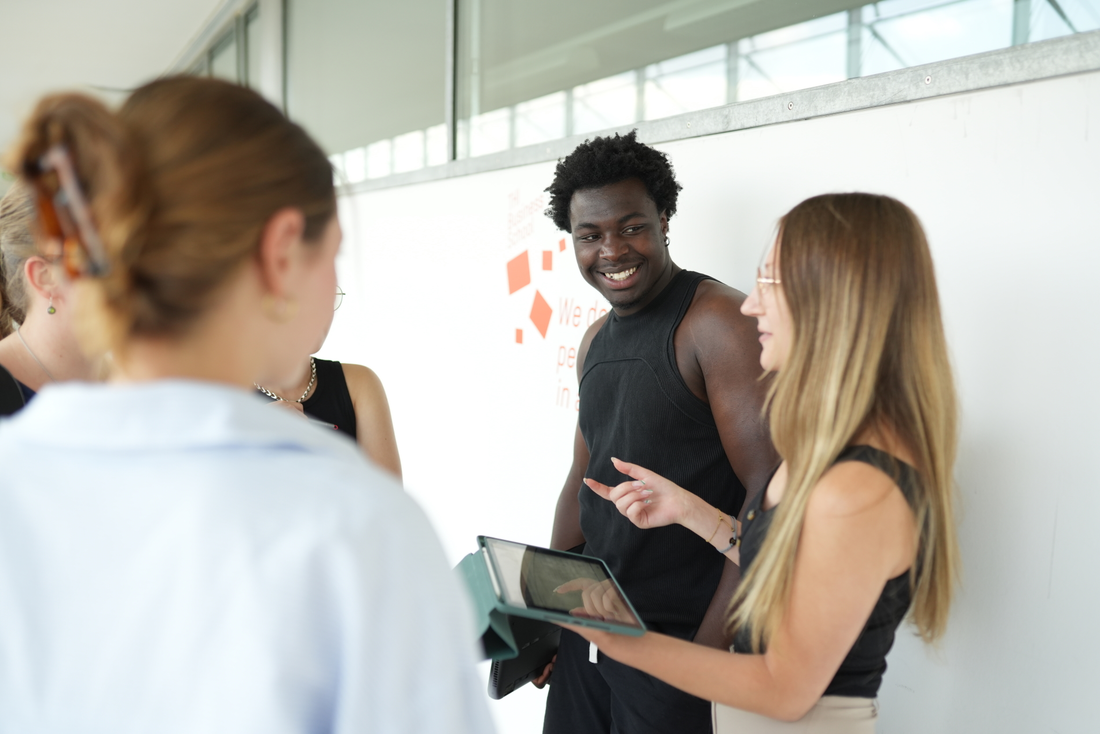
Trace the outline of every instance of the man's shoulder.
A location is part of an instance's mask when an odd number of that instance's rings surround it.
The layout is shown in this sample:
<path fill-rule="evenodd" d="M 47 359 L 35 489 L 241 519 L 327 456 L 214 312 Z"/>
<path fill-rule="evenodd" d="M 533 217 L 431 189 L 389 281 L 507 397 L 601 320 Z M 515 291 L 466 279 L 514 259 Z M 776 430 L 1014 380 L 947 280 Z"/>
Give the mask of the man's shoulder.
<path fill-rule="evenodd" d="M 747 297 L 744 293 L 706 275 L 698 284 L 692 301 L 684 317 L 684 321 L 690 321 L 693 327 L 704 327 L 716 329 L 729 329 L 741 334 L 747 327 L 754 333 L 756 320 L 741 313 L 741 307 Z"/>
<path fill-rule="evenodd" d="M 700 278 L 696 291 L 694 305 L 699 302 L 700 298 L 707 299 L 734 299 L 739 305 L 747 296 L 742 292 L 726 284 L 713 276 L 702 273 L 691 273 Z"/>

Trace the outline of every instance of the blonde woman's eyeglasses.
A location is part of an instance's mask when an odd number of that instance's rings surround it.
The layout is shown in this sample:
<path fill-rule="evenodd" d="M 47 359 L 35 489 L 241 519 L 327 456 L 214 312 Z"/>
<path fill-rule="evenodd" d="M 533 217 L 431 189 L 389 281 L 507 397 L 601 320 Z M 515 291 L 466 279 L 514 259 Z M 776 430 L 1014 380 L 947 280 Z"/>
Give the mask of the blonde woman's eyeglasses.
<path fill-rule="evenodd" d="M 346 295 L 338 285 L 335 292 L 334 307 L 334 311 L 339 309 L 342 303 L 343 297 Z"/>
<path fill-rule="evenodd" d="M 760 290 L 761 296 L 767 293 L 769 286 L 781 284 L 781 279 L 766 276 L 762 267 L 757 269 L 757 274 L 756 281 Z"/>

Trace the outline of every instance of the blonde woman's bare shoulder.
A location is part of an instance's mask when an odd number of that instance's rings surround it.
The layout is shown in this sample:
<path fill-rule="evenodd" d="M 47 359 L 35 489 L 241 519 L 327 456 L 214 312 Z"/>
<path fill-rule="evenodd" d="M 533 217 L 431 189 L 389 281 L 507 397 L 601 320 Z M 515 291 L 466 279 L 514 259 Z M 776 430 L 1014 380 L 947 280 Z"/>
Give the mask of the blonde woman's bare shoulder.
<path fill-rule="evenodd" d="M 823 475 L 809 499 L 803 528 L 804 540 L 817 548 L 822 541 L 828 547 L 837 548 L 849 564 L 859 557 L 871 564 L 882 579 L 895 577 L 910 567 L 917 547 L 917 539 L 915 517 L 906 499 L 891 477 L 873 466 L 857 461 L 845 461 L 834 465 Z"/>
<path fill-rule="evenodd" d="M 895 504 L 898 500 L 901 508 L 908 509 L 908 504 L 892 478 L 881 470 L 862 461 L 842 461 L 832 466 L 822 475 L 811 496 L 807 512 L 824 516 L 839 517 L 850 516 L 880 509 L 883 504 Z"/>

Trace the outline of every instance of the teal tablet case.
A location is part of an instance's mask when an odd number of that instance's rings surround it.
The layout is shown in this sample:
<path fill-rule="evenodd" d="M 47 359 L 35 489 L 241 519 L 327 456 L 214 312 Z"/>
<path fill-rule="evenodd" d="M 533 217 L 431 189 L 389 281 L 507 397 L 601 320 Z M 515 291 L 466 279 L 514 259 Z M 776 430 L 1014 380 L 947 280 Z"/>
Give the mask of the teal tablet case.
<path fill-rule="evenodd" d="M 518 656 L 519 648 L 508 621 L 508 616 L 497 608 L 497 597 L 483 553 L 479 552 L 468 554 L 458 565 L 457 570 L 468 588 L 474 605 L 475 623 L 487 657 L 493 660 L 509 660 Z"/>
<path fill-rule="evenodd" d="M 561 615 L 547 617 L 546 613 L 517 609 L 500 601 L 484 551 L 480 550 L 464 557 L 455 569 L 463 579 L 473 601 L 477 627 L 487 658 L 497 661 L 514 660 L 531 640 L 517 640 L 509 621 L 510 615 L 553 622 L 556 618 L 568 623 L 635 636 L 643 634 L 646 628 L 625 595 L 623 601 L 637 619 L 640 626 L 628 628 L 604 621 Z M 610 573 L 604 565 L 604 571 L 610 578 Z M 590 562 L 598 559 L 585 558 Z M 479 544 L 484 539 L 479 535 Z"/>

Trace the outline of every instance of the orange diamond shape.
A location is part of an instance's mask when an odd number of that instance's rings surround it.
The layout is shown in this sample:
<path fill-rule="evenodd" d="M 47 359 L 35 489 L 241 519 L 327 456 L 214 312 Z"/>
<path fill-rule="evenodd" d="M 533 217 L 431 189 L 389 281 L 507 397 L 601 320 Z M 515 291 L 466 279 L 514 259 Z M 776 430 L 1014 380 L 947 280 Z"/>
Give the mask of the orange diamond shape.
<path fill-rule="evenodd" d="M 552 270 L 553 264 L 553 252 L 548 250 L 542 252 L 542 268 L 544 271 L 548 271 Z"/>
<path fill-rule="evenodd" d="M 512 294 L 529 284 L 531 280 L 530 270 L 528 256 L 528 251 L 523 252 L 508 262 L 507 267 L 509 294 Z"/>
<path fill-rule="evenodd" d="M 523 343 L 523 330 L 518 328 L 515 331 L 515 341 L 518 345 Z"/>
<path fill-rule="evenodd" d="M 559 242 L 559 251 L 564 252 L 566 248 L 566 243 L 564 238 L 562 238 Z"/>
<path fill-rule="evenodd" d="M 552 314 L 552 308 L 539 291 L 536 290 L 533 305 L 530 314 L 530 318 L 544 339 L 545 339 Z"/>

